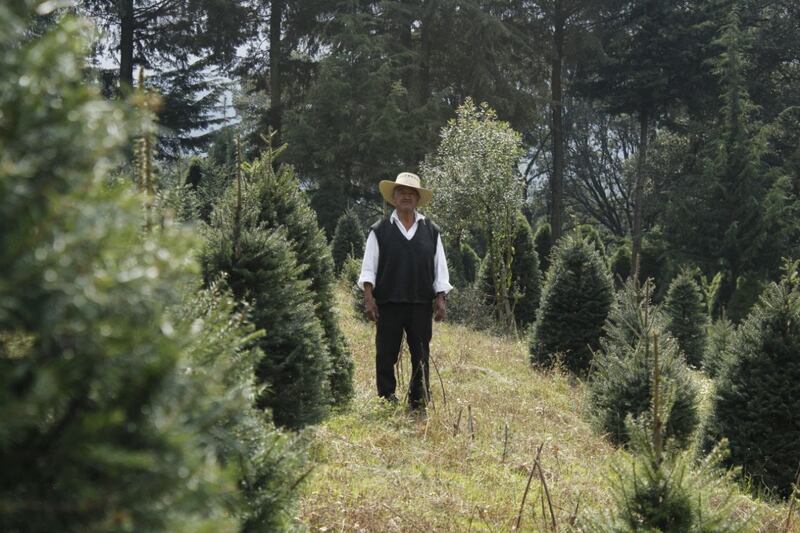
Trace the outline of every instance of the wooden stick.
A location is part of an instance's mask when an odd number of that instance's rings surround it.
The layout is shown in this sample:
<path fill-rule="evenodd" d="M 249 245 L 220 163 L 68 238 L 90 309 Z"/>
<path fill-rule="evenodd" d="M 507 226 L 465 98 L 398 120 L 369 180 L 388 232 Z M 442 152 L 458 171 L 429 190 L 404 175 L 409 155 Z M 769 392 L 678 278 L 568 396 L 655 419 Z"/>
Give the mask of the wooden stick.
<path fill-rule="evenodd" d="M 521 522 L 522 514 L 524 509 L 524 505 L 529 491 L 532 479 L 535 471 L 538 465 L 538 459 L 537 459 L 532 467 L 527 481 L 526 486 L 515 523 L 514 528 L 515 530 L 519 530 Z M 544 445 L 543 441 L 537 452 L 537 458 L 540 454 Z"/>
<path fill-rule="evenodd" d="M 454 425 L 454 431 L 453 436 L 456 436 L 459 430 L 460 426 L 460 422 L 463 411 L 463 405 L 459 410 L 457 419 Z"/>
<path fill-rule="evenodd" d="M 501 463 L 505 463 L 507 455 L 508 440 L 509 432 L 508 424 L 506 421 L 505 426 L 504 445 Z"/>

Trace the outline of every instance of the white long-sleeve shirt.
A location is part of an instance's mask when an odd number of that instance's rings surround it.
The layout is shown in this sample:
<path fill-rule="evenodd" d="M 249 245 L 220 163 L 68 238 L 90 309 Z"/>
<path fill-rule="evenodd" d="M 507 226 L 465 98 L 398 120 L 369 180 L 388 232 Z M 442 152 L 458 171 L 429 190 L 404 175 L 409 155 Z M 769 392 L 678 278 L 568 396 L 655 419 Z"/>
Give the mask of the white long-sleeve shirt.
<path fill-rule="evenodd" d="M 379 259 L 379 247 L 374 231 L 370 231 L 367 239 L 358 286 L 363 289 L 364 283 L 369 283 L 375 286 Z M 445 254 L 440 235 L 437 236 L 436 251 L 434 258 L 434 274 L 433 289 L 435 293 L 443 292 L 447 293 L 453 288 L 449 281 L 449 274 Z M 394 223 L 400 230 L 402 235 L 409 241 L 413 238 L 418 228 L 419 222 L 426 217 L 415 211 L 415 222 L 408 231 L 398 217 L 396 209 L 390 216 L 390 223 Z"/>

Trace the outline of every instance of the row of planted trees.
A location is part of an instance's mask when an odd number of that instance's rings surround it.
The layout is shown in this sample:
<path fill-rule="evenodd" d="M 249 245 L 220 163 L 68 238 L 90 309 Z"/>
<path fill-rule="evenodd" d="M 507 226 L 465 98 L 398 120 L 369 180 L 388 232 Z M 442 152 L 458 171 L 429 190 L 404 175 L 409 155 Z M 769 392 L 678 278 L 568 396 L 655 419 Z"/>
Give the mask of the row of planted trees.
<path fill-rule="evenodd" d="M 160 187 L 167 181 L 154 170 L 148 111 L 155 98 L 141 92 L 134 97 L 139 107 L 106 101 L 82 77 L 89 27 L 77 18 L 63 17 L 40 36 L 30 30 L 34 12 L 45 16 L 56 3 L 15 0 L 0 7 L 0 300 L 0 528 L 5 531 L 54 530 L 281 530 L 293 523 L 292 503 L 296 487 L 306 473 L 300 428 L 320 421 L 332 407 L 346 403 L 352 394 L 352 362 L 332 309 L 333 264 L 330 251 L 290 169 L 273 170 L 271 150 L 249 164 L 240 161 L 206 189 Z M 139 138 L 136 164 L 125 164 L 125 152 Z"/>
<path fill-rule="evenodd" d="M 520 211 L 495 209 L 498 205 L 516 205 L 513 183 L 512 161 L 495 153 L 518 142 L 486 107 L 475 107 L 469 102 L 443 132 L 441 148 L 428 162 L 428 179 L 437 186 L 432 216 L 445 222 L 449 263 L 455 291 L 449 299 L 449 315 L 474 327 L 493 313 L 502 331 L 529 329 L 531 363 L 538 367 L 558 367 L 587 380 L 588 414 L 598 431 L 635 452 L 635 463 L 618 471 L 619 512 L 587 521 L 589 529 L 632 530 L 646 526 L 664 531 L 692 530 L 729 531 L 742 525 L 718 500 L 723 480 L 739 472 L 756 492 L 790 498 L 800 457 L 800 437 L 794 413 L 800 410 L 796 387 L 800 374 L 800 293 L 798 264 L 787 261 L 781 281 L 767 285 L 759 301 L 737 327 L 719 309 L 720 275 L 709 281 L 696 269 L 685 267 L 659 292 L 651 280 L 640 283 L 628 277 L 629 256 L 619 244 L 610 255 L 600 235 L 592 227 L 582 227 L 557 242 L 550 252 L 547 225 L 540 226 L 535 234 Z M 349 214 L 338 221 L 334 242 L 339 241 L 342 259 L 365 238 L 354 215 Z M 708 416 L 700 416 L 700 391 L 691 373 L 701 371 L 714 381 Z M 482 261 L 464 238 L 471 232 L 480 234 L 485 255 Z M 340 259 L 351 282 L 357 277 L 358 261 Z"/>

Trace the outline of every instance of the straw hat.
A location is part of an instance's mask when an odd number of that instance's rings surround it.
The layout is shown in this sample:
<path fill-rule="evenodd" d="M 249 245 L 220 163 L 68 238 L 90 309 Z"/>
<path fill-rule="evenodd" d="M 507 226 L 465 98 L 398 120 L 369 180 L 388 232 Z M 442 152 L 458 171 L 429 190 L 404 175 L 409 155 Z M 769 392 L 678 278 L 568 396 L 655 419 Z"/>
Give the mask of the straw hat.
<path fill-rule="evenodd" d="M 396 176 L 396 181 L 382 180 L 379 184 L 379 189 L 385 201 L 391 205 L 395 205 L 392 197 L 394 190 L 397 186 L 403 186 L 415 189 L 419 193 L 419 197 L 418 207 L 421 207 L 430 202 L 433 192 L 429 189 L 422 188 L 420 184 L 420 178 L 415 174 L 407 172 L 402 172 Z"/>

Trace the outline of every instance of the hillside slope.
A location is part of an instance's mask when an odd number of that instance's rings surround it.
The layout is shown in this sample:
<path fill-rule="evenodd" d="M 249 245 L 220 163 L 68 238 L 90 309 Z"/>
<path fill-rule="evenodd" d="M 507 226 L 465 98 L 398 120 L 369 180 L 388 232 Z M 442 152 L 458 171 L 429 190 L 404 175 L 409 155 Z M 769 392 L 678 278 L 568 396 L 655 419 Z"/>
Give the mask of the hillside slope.
<path fill-rule="evenodd" d="M 338 291 L 340 322 L 352 349 L 356 365 L 356 395 L 350 408 L 311 430 L 313 470 L 302 490 L 298 519 L 315 531 L 513 531 L 531 468 L 539 451 L 544 483 L 538 473 L 532 480 L 521 517 L 520 529 L 528 531 L 550 531 L 554 521 L 559 530 L 569 530 L 576 514 L 607 509 L 614 506 L 608 484 L 614 463 L 629 460 L 626 452 L 616 449 L 593 431 L 583 416 L 584 385 L 558 372 L 541 372 L 529 368 L 526 343 L 497 338 L 456 325 L 435 323 L 432 347 L 431 384 L 434 404 L 425 418 L 408 414 L 404 407 L 390 406 L 374 397 L 374 325 L 360 321 L 352 313 L 345 290 Z M 747 521 L 746 531 L 781 531 L 788 505 L 770 505 L 743 495 L 737 497 L 736 508 Z M 410 364 L 405 350 L 399 395 L 406 389 Z"/>

